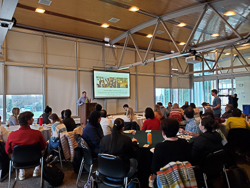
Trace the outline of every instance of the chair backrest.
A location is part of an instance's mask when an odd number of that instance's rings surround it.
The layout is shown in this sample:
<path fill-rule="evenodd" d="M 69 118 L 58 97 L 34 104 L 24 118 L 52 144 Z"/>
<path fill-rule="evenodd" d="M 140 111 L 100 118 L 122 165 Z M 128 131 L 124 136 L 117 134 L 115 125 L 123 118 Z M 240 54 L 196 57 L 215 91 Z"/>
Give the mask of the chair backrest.
<path fill-rule="evenodd" d="M 223 171 L 223 166 L 225 163 L 225 154 L 223 149 L 221 150 L 220 150 L 210 153 L 205 159 L 202 163 L 201 168 L 204 173 L 208 175 L 217 174 Z"/>
<path fill-rule="evenodd" d="M 138 122 L 125 122 L 124 125 L 124 130 L 140 130 L 140 126 L 136 123 Z"/>
<path fill-rule="evenodd" d="M 109 177 L 114 178 L 121 179 L 125 177 L 127 177 L 128 169 L 126 165 L 123 160 L 119 157 L 113 155 L 105 154 L 98 154 L 98 172 L 103 175 Z"/>
<path fill-rule="evenodd" d="M 80 145 L 82 146 L 83 153 L 84 161 L 86 165 L 91 166 L 93 164 L 93 160 L 91 152 L 89 148 L 84 145 Z"/>
<path fill-rule="evenodd" d="M 20 146 L 16 145 L 15 147 L 14 145 L 12 159 L 13 163 L 23 164 L 22 165 L 24 166 L 32 164 L 40 163 L 40 159 L 42 156 L 41 152 L 41 148 L 40 145 L 24 145 Z"/>

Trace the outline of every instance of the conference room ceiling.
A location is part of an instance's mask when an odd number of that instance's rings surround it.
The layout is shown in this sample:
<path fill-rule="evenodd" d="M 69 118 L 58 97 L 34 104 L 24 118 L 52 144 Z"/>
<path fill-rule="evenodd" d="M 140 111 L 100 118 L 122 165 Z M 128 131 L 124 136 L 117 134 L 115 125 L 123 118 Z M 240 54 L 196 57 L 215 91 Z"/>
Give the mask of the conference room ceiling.
<path fill-rule="evenodd" d="M 17 21 L 17 27 L 26 28 L 32 28 L 36 30 L 46 30 L 51 33 L 56 32 L 85 37 L 104 42 L 104 38 L 108 38 L 112 40 L 128 30 L 143 23 L 153 19 L 153 18 L 194 6 L 206 2 L 213 2 L 215 1 L 191 0 L 130 0 L 59 0 L 53 0 L 50 6 L 39 4 L 37 0 L 19 0 L 14 16 Z M 221 18 L 210 9 L 208 9 L 200 23 L 197 30 L 188 46 L 198 46 L 213 42 L 221 41 L 231 39 L 237 37 L 229 27 L 223 22 Z M 245 3 L 239 3 L 236 5 L 226 4 L 222 7 L 215 8 L 241 36 L 245 36 L 250 30 L 250 5 Z M 187 41 L 200 15 L 202 10 L 196 12 L 164 21 L 181 51 L 183 47 L 179 43 Z M 172 51 L 176 52 L 177 50 L 166 31 L 161 23 L 158 27 L 155 39 L 152 46 L 152 50 L 168 53 Z M 140 48 L 145 49 L 149 46 L 150 38 L 145 37 L 154 32 L 155 24 L 132 34 L 133 39 Z M 228 10 L 237 12 L 235 16 L 224 16 L 223 14 Z M 141 10 L 137 12 L 132 12 L 128 10 L 131 6 L 136 6 Z M 40 8 L 45 9 L 45 14 L 40 14 L 35 12 L 35 8 Z M 110 18 L 116 18 L 120 20 L 117 23 L 109 22 Z M 182 28 L 176 25 L 182 22 L 188 24 Z M 110 25 L 108 28 L 102 28 L 101 24 L 106 23 Z M 115 44 L 123 44 L 126 39 L 122 39 Z M 216 32 L 221 36 L 215 37 L 210 36 Z M 133 46 L 133 42 L 129 38 L 128 45 Z"/>

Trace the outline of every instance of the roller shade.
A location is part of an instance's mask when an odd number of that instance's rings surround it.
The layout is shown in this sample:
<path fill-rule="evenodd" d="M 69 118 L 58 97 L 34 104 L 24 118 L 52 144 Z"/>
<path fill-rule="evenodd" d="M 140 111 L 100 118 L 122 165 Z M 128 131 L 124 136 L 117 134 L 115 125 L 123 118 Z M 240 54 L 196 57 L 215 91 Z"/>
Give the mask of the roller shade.
<path fill-rule="evenodd" d="M 153 76 L 138 76 L 138 82 L 137 86 L 138 92 L 138 110 L 140 111 L 144 111 L 146 107 L 153 107 L 154 105 L 154 93 L 153 80 Z"/>
<path fill-rule="evenodd" d="M 3 89 L 4 81 L 4 77 L 3 73 L 4 69 L 3 67 L 3 63 L 0 63 L 0 95 L 3 95 L 4 91 L 3 93 L 4 87 Z"/>
<path fill-rule="evenodd" d="M 10 61 L 26 63 L 38 64 L 42 64 L 42 57 L 43 53 L 42 49 L 42 45 L 43 37 L 39 35 L 29 34 L 18 32 L 12 31 L 8 31 L 7 38 L 6 36 L 7 48 L 7 60 Z"/>
<path fill-rule="evenodd" d="M 179 82 L 178 80 L 179 86 L 179 88 L 182 89 L 190 89 L 190 79 L 188 78 L 179 77 Z"/>
<path fill-rule="evenodd" d="M 18 95 L 37 94 L 42 94 L 42 68 L 21 67 L 16 66 L 7 66 L 7 94 L 12 95 Z"/>
<path fill-rule="evenodd" d="M 156 81 L 155 85 L 156 83 L 155 87 L 158 88 L 170 88 L 170 78 L 168 77 L 156 77 Z"/>
<path fill-rule="evenodd" d="M 47 77 L 48 92 L 47 90 L 48 98 L 48 105 L 50 105 L 55 113 L 60 114 L 62 110 L 69 109 L 72 111 L 72 115 L 76 115 L 76 100 L 77 102 L 76 95 L 76 71 L 68 70 L 48 69 L 47 72 Z"/>
<path fill-rule="evenodd" d="M 47 64 L 52 65 L 58 65 L 71 67 L 75 67 L 76 65 L 76 42 L 74 41 L 63 39 L 54 38 L 50 37 L 46 37 L 47 51 Z"/>
<path fill-rule="evenodd" d="M 178 76 L 172 76 L 172 89 L 178 89 Z"/>

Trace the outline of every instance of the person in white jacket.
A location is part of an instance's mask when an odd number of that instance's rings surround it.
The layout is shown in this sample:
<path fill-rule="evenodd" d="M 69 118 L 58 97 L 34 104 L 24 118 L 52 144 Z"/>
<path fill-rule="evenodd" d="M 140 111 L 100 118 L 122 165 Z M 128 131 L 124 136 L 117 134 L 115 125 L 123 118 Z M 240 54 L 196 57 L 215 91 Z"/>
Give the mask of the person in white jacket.
<path fill-rule="evenodd" d="M 104 136 L 108 135 L 109 133 L 110 135 L 113 127 L 113 124 L 111 120 L 107 118 L 107 114 L 106 109 L 105 111 L 104 109 L 100 111 L 101 115 L 101 119 L 100 124 L 103 130 L 103 132 Z"/>

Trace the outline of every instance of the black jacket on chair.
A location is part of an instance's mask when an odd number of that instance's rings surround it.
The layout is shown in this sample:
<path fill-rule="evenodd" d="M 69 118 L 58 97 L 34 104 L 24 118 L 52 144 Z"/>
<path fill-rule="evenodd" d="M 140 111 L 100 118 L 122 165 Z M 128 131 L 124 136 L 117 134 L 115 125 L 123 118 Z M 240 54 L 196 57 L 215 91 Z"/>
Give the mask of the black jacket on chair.
<path fill-rule="evenodd" d="M 125 122 L 124 125 L 124 130 L 140 130 L 140 126 L 136 123 L 138 122 L 132 121 L 134 122 Z"/>

